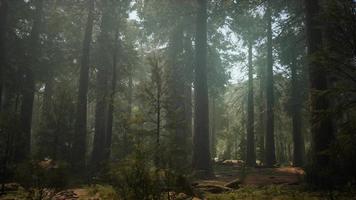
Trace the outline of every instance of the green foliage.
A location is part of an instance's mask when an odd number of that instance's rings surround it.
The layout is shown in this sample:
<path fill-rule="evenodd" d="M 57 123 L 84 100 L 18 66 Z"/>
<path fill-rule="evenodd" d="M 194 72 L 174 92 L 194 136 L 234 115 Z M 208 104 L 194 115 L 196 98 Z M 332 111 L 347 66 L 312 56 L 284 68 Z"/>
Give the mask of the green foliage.
<path fill-rule="evenodd" d="M 178 174 L 169 170 L 159 169 L 153 167 L 153 163 L 145 156 L 145 152 L 137 148 L 136 151 L 125 159 L 119 162 L 111 164 L 110 171 L 107 176 L 109 182 L 117 192 L 120 198 L 131 200 L 141 199 L 144 200 L 151 200 L 159 199 L 169 192 L 173 191 L 178 193 L 182 192 L 186 194 L 194 194 L 188 177 Z"/>
<path fill-rule="evenodd" d="M 121 198 L 131 200 L 138 199 L 146 200 L 153 199 L 157 199 L 161 193 L 160 188 L 162 185 L 155 171 L 151 166 L 146 157 L 145 159 L 144 153 L 138 150 L 132 156 L 118 163 L 112 164 L 109 174 L 109 181 L 114 188 L 118 193 Z"/>
<path fill-rule="evenodd" d="M 116 192 L 112 186 L 104 185 L 93 185 L 95 186 L 90 186 L 88 189 L 88 196 L 92 197 L 96 196 L 100 196 L 100 198 L 107 200 L 115 200 L 119 199 L 119 198 Z M 88 198 L 87 196 L 86 198 Z M 84 200 L 84 198 L 82 199 Z"/>

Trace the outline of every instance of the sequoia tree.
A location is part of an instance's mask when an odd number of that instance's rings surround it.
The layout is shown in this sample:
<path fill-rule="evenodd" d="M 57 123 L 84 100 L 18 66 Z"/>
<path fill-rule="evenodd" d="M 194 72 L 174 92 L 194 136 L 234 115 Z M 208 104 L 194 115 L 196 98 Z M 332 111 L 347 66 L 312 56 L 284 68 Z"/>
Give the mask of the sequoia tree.
<path fill-rule="evenodd" d="M 8 8 L 8 4 L 7 0 L 1 0 L 0 3 L 0 112 L 2 109 L 2 93 L 4 78 L 4 73 L 7 61 L 6 60 L 6 48 L 5 41 L 6 43 L 7 24 Z"/>
<path fill-rule="evenodd" d="M 21 108 L 20 121 L 21 131 L 17 137 L 15 151 L 15 160 L 19 162 L 29 158 L 31 150 L 31 133 L 32 121 L 33 105 L 35 93 L 35 80 L 34 67 L 38 66 L 40 57 L 40 38 L 42 22 L 43 8 L 43 0 L 36 0 L 35 3 L 35 11 L 33 19 L 33 24 L 30 36 L 30 43 L 31 50 L 28 54 L 28 64 L 22 67 L 22 75 L 23 77 L 21 91 L 22 101 Z"/>
<path fill-rule="evenodd" d="M 312 182 L 317 185 L 324 185 L 328 178 L 320 172 L 322 171 L 330 165 L 330 156 L 327 152 L 330 147 L 330 145 L 334 139 L 332 121 L 329 115 L 326 113 L 330 107 L 329 100 L 324 96 L 328 88 L 327 79 L 328 75 L 325 67 L 319 59 L 316 59 L 316 55 L 322 51 L 322 32 L 319 19 L 321 7 L 319 1 L 319 0 L 310 1 L 306 0 L 305 5 L 307 36 L 307 42 L 309 61 L 310 94 L 311 129 L 312 137 L 312 168 L 310 176 Z"/>
<path fill-rule="evenodd" d="M 209 175 L 212 173 L 210 157 L 209 132 L 209 107 L 208 98 L 207 77 L 207 73 L 206 69 L 207 65 L 207 0 L 198 0 L 197 22 L 196 26 L 197 30 L 196 35 L 196 56 L 195 79 L 194 85 L 195 89 L 195 101 L 194 124 L 193 147 L 193 160 L 192 165 L 194 170 L 204 176 Z"/>
<path fill-rule="evenodd" d="M 267 166 L 272 166 L 276 163 L 275 152 L 274 129 L 274 92 L 273 69 L 273 51 L 272 36 L 273 38 L 272 31 L 272 9 L 271 0 L 268 0 L 267 3 L 266 13 L 267 25 L 267 61 L 266 84 L 266 125 L 265 148 L 265 161 Z"/>
<path fill-rule="evenodd" d="M 73 143 L 72 156 L 72 164 L 75 169 L 83 169 L 85 166 L 86 142 L 87 120 L 87 98 L 89 78 L 90 56 L 90 48 L 92 39 L 92 35 L 94 19 L 94 8 L 95 0 L 88 0 L 88 16 L 84 36 L 81 63 L 79 83 L 79 87 L 78 96 L 75 127 L 75 134 Z"/>

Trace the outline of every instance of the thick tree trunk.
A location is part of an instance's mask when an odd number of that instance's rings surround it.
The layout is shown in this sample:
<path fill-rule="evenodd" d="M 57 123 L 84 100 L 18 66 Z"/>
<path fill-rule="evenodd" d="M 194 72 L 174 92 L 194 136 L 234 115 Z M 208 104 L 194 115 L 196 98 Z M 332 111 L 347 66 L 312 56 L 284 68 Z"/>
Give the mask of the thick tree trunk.
<path fill-rule="evenodd" d="M 100 52 L 100 57 L 99 64 L 97 68 L 96 94 L 95 127 L 93 146 L 93 150 L 91 160 L 91 166 L 95 173 L 103 163 L 105 159 L 105 147 L 106 139 L 107 121 L 109 101 L 109 85 L 108 81 L 110 76 L 110 66 L 112 66 L 111 59 L 109 55 L 111 39 L 112 30 L 110 25 L 112 10 L 109 6 L 107 1 L 104 1 L 103 17 L 102 18 L 100 35 L 98 39 L 98 43 Z"/>
<path fill-rule="evenodd" d="M 247 166 L 255 166 L 256 164 L 255 144 L 254 123 L 254 103 L 253 76 L 252 54 L 252 42 L 249 42 L 248 53 L 248 78 L 249 76 L 248 83 L 248 98 L 247 115 L 248 113 L 247 122 L 247 143 L 246 162 Z"/>
<path fill-rule="evenodd" d="M 304 146 L 304 138 L 302 134 L 302 118 L 301 114 L 302 104 L 300 94 L 298 94 L 298 88 L 299 88 L 296 65 L 295 61 L 294 61 L 291 66 L 291 71 L 292 93 L 292 124 L 293 130 L 292 128 L 293 142 L 293 165 L 296 166 L 300 167 L 304 165 L 304 155 L 305 151 Z"/>
<path fill-rule="evenodd" d="M 93 146 L 93 150 L 91 160 L 91 165 L 95 171 L 104 160 L 105 152 L 105 147 L 107 118 L 108 92 L 108 69 L 103 69 L 107 67 L 102 66 L 102 69 L 98 69 L 97 78 L 96 98 L 95 117 L 95 128 Z"/>
<path fill-rule="evenodd" d="M 8 1 L 6 0 L 0 0 L 0 112 L 2 111 L 3 103 L 2 101 L 3 97 L 4 76 L 4 71 L 5 73 L 7 63 L 6 58 L 6 39 L 7 27 L 8 7 Z"/>
<path fill-rule="evenodd" d="M 211 164 L 209 138 L 209 108 L 208 97 L 207 74 L 207 6 L 207 0 L 199 0 L 198 3 L 197 26 L 196 39 L 196 57 L 195 80 L 194 87 L 195 85 L 195 115 L 193 143 L 193 160 L 192 165 L 194 170 L 200 175 L 211 175 L 212 171 Z"/>
<path fill-rule="evenodd" d="M 317 185 L 325 185 L 328 181 L 329 177 L 325 177 L 321 172 L 330 167 L 330 155 L 325 153 L 329 148 L 334 139 L 332 123 L 330 116 L 326 113 L 330 107 L 328 99 L 322 94 L 328 89 L 327 82 L 327 73 L 325 68 L 321 63 L 321 62 L 314 58 L 315 54 L 319 52 L 322 48 L 322 33 L 320 25 L 317 19 L 320 13 L 320 6 L 318 0 L 311 1 L 305 0 L 307 37 L 307 41 L 309 61 L 310 94 L 311 106 L 311 117 L 312 149 L 312 170 L 310 176 L 313 183 Z"/>
<path fill-rule="evenodd" d="M 172 135 L 171 140 L 171 145 L 170 145 L 172 153 L 171 152 L 170 166 L 177 171 L 183 169 L 187 163 L 187 151 L 186 153 L 187 140 L 185 118 L 184 84 L 184 63 L 182 62 L 183 48 L 183 36 L 182 23 L 181 19 L 178 19 L 178 24 L 175 29 L 171 34 L 169 50 L 169 72 L 168 85 L 169 89 L 168 96 L 168 100 L 169 104 L 167 110 L 167 120 L 169 129 Z"/>
<path fill-rule="evenodd" d="M 32 48 L 29 54 L 28 61 L 27 65 L 23 67 L 22 71 L 23 75 L 22 89 L 21 91 L 22 99 L 20 119 L 21 132 L 17 137 L 16 141 L 17 145 L 15 148 L 15 160 L 18 162 L 24 161 L 24 160 L 29 158 L 31 154 L 31 134 L 33 106 L 35 91 L 35 80 L 33 71 L 33 67 L 38 64 L 38 60 L 40 51 L 40 32 L 43 10 L 43 0 L 36 0 L 35 3 L 36 11 L 35 9 L 34 20 L 30 38 L 30 48 Z"/>
<path fill-rule="evenodd" d="M 267 99 L 266 108 L 266 126 L 265 149 L 265 162 L 266 166 L 271 167 L 275 164 L 276 160 L 275 155 L 275 151 L 274 128 L 274 91 L 273 70 L 272 37 L 272 15 L 271 0 L 267 0 L 267 9 L 266 13 L 267 23 L 267 62 L 266 85 L 266 95 Z"/>
<path fill-rule="evenodd" d="M 88 15 L 86 27 L 84 36 L 82 56 L 80 72 L 79 89 L 78 94 L 77 109 L 75 127 L 75 134 L 73 143 L 72 154 L 72 164 L 75 170 L 83 170 L 85 167 L 86 143 L 87 127 L 87 98 L 89 78 L 90 56 L 90 48 L 92 39 L 92 35 L 94 18 L 94 6 L 95 0 L 88 0 Z"/>

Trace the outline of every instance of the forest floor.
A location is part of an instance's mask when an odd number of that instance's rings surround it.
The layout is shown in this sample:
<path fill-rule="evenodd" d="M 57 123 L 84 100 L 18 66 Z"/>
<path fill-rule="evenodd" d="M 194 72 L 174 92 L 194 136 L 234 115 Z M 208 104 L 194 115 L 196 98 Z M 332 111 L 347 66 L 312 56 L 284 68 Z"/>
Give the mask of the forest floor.
<path fill-rule="evenodd" d="M 356 199 L 356 192 L 355 188 L 348 188 L 343 191 L 323 192 L 312 191 L 305 186 L 303 179 L 304 175 L 304 171 L 299 168 L 290 167 L 268 168 L 244 168 L 238 165 L 232 164 L 221 164 L 214 167 L 215 177 L 203 180 L 197 180 L 193 182 L 193 186 L 199 194 L 200 198 L 196 197 L 190 197 L 180 194 L 173 195 L 170 200 L 200 200 L 204 199 L 213 200 L 270 200 L 329 200 L 327 199 L 343 200 Z M 95 186 L 74 188 L 57 193 L 51 200 L 116 200 L 117 196 L 111 186 L 105 186 L 97 185 Z M 9 193 L 5 196 L 0 196 L 0 200 L 9 200 L 26 199 L 26 192 L 19 190 Z"/>
<path fill-rule="evenodd" d="M 198 188 L 201 184 L 201 188 L 206 191 L 204 195 L 206 199 L 217 200 L 293 200 L 327 200 L 331 199 L 336 200 L 343 200 L 356 199 L 356 192 L 355 188 L 346 188 L 342 191 L 324 192 L 312 190 L 305 185 L 304 178 L 304 172 L 301 168 L 289 167 L 267 168 L 244 168 L 238 165 L 230 164 L 232 165 L 216 165 L 214 169 L 215 173 L 215 177 L 207 180 L 197 180 Z"/>

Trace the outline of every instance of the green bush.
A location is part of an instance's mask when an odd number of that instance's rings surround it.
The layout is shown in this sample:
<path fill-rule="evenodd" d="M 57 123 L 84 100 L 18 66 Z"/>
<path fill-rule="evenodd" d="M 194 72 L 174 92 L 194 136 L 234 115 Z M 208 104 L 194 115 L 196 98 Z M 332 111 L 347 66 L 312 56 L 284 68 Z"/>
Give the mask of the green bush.
<path fill-rule="evenodd" d="M 146 200 L 155 199 L 159 199 L 160 193 L 161 193 L 162 183 L 159 177 L 157 172 L 150 164 L 148 160 L 146 160 L 142 152 L 136 151 L 133 156 L 119 162 L 111 164 L 110 171 L 108 175 L 109 181 L 114 188 L 118 193 L 121 198 L 131 200 L 139 199 Z"/>

